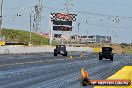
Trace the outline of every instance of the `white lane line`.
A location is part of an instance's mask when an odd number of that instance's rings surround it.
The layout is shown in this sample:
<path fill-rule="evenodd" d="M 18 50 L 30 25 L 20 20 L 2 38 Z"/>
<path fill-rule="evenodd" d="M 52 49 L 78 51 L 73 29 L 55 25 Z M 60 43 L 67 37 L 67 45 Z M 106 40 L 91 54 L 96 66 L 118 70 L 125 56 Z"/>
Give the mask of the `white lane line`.
<path fill-rule="evenodd" d="M 55 60 L 44 60 L 46 61 L 50 61 L 51 62 Z"/>
<path fill-rule="evenodd" d="M 43 63 L 47 61 L 53 62 L 54 61 L 61 61 L 65 59 L 55 59 L 53 60 L 49 60 L 41 61 L 37 61 L 29 62 L 19 63 L 7 64 L 0 65 L 0 67 L 7 66 L 19 65 L 28 64 Z"/>
<path fill-rule="evenodd" d="M 35 63 L 41 63 L 46 61 L 35 61 L 33 62 L 26 62 L 24 63 L 29 64 L 32 63 L 30 64 Z"/>
<path fill-rule="evenodd" d="M 54 59 L 59 61 L 60 60 L 66 60 L 64 59 Z"/>
<path fill-rule="evenodd" d="M 55 59 L 53 60 L 44 60 L 47 61 L 51 61 L 49 62 L 56 61 L 61 61 L 65 59 Z"/>
<path fill-rule="evenodd" d="M 26 63 L 15 63 L 13 64 L 6 64 L 0 65 L 0 67 L 7 66 L 17 65 L 21 65 Z"/>

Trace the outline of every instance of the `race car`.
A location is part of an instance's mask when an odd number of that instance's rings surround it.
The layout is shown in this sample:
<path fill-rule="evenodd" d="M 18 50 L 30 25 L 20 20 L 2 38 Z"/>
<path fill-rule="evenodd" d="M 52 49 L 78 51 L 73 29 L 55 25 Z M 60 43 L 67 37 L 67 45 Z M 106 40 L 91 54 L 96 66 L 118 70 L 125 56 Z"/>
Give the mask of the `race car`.
<path fill-rule="evenodd" d="M 68 52 L 66 50 L 66 46 L 64 45 L 56 45 L 56 49 L 54 49 L 54 56 L 57 56 L 57 54 L 60 54 L 64 56 L 67 56 Z"/>
<path fill-rule="evenodd" d="M 112 50 L 114 50 L 110 47 L 102 47 L 102 52 L 99 52 L 99 60 L 102 60 L 103 58 L 107 59 L 111 59 L 109 60 L 113 61 L 113 55 Z"/>

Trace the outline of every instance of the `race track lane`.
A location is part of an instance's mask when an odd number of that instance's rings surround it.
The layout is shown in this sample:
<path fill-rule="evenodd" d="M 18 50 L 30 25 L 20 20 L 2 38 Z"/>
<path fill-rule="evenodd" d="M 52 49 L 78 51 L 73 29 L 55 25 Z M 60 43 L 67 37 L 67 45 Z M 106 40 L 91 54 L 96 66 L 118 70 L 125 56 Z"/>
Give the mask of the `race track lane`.
<path fill-rule="evenodd" d="M 128 55 L 115 55 L 114 57 L 114 61 L 104 60 L 100 61 L 98 60 L 98 56 L 95 54 L 89 54 L 83 58 L 78 58 L 79 54 L 78 56 L 74 54 L 76 56 L 74 59 L 70 60 L 65 57 L 61 56 L 53 57 L 52 54 L 46 55 L 41 55 L 37 54 L 39 55 L 18 55 L 4 56 L 0 56 L 0 88 L 84 88 L 82 87 L 81 87 L 79 82 L 78 79 L 81 75 L 80 71 L 82 67 L 85 67 L 85 71 L 86 69 L 89 73 L 90 79 L 105 79 L 107 78 L 116 72 L 124 66 L 127 65 L 132 65 L 132 56 Z M 91 88 L 94 86 L 88 86 L 90 87 L 85 87 L 87 88 Z M 16 63 L 24 63 L 22 64 L 15 64 Z M 13 64 L 15 65 L 7 65 L 9 64 Z M 3 58 L 6 57 L 5 59 Z"/>

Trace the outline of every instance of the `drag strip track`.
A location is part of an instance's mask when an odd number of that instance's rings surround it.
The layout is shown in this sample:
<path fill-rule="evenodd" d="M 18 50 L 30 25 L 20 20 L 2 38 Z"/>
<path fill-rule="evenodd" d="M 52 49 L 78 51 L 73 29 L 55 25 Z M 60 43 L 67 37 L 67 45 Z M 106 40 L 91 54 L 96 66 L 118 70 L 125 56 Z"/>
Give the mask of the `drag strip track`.
<path fill-rule="evenodd" d="M 67 59 L 67 57 L 58 56 L 54 58 L 52 54 L 42 55 L 44 54 L 40 55 L 39 54 L 37 55 L 18 55 L 4 56 L 0 56 L 0 88 L 84 88 L 82 87 L 81 87 L 79 82 L 78 79 L 81 75 L 80 71 L 82 67 L 85 67 L 85 71 L 86 69 L 89 73 L 90 79 L 105 79 L 107 78 L 116 72 L 124 66 L 127 65 L 132 65 L 132 56 L 128 55 L 115 55 L 114 57 L 114 61 L 105 60 L 99 61 L 98 59 L 98 55 L 96 54 L 89 54 L 82 58 L 78 58 L 79 55 L 73 54 L 73 55 L 77 56 L 73 59 Z M 91 88 L 94 86 L 90 86 L 87 88 Z M 24 64 L 21 64 L 19 63 L 23 63 Z M 3 58 L 6 57 L 5 59 Z M 17 63 L 18 63 L 18 64 L 14 64 Z"/>

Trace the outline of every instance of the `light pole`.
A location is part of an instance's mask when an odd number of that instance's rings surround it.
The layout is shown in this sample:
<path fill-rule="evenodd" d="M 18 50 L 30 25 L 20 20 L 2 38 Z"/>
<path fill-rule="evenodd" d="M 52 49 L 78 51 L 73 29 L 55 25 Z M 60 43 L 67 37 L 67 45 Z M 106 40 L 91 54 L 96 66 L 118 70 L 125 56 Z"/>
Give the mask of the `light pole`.
<path fill-rule="evenodd" d="M 53 18 L 52 15 L 50 15 L 49 20 L 49 24 L 50 34 L 50 38 L 49 45 L 52 45 L 53 35 L 53 21 L 52 23 L 51 18 Z"/>
<path fill-rule="evenodd" d="M 78 44 L 80 44 L 80 30 L 79 32 L 80 27 L 80 23 L 78 21 Z"/>
<path fill-rule="evenodd" d="M 32 35 L 31 36 L 32 24 L 32 16 L 30 12 L 30 42 L 28 43 L 31 43 L 31 39 Z"/>
<path fill-rule="evenodd" d="M 3 0 L 1 2 L 1 8 L 0 21 L 0 37 L 2 34 L 1 35 L 2 30 L 2 20 L 3 8 Z"/>
<path fill-rule="evenodd" d="M 29 40 L 29 44 L 33 43 L 32 42 L 32 14 L 34 11 L 33 7 L 30 13 L 30 25 L 29 23 L 30 29 Z"/>

